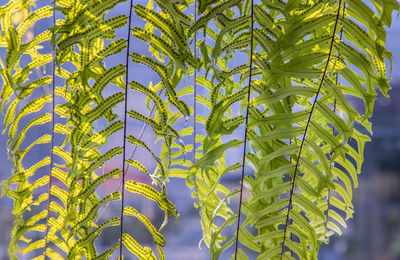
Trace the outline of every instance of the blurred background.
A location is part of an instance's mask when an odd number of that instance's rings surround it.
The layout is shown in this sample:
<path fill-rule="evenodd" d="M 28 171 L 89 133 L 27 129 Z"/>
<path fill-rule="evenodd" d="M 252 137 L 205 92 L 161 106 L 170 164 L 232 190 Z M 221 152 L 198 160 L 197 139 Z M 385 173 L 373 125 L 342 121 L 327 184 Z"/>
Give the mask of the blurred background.
<path fill-rule="evenodd" d="M 362 174 L 359 178 L 359 186 L 354 192 L 354 201 L 355 211 L 354 218 L 347 222 L 348 226 L 341 237 L 333 236 L 329 245 L 321 245 L 319 259 L 326 260 L 400 260 L 400 254 L 400 19 L 395 15 L 393 19 L 393 25 L 387 36 L 387 47 L 393 54 L 393 66 L 390 99 L 380 95 L 377 100 L 372 120 L 374 134 L 372 142 L 367 144 Z M 207 249 L 203 243 L 198 249 L 202 234 L 197 209 L 194 208 L 190 190 L 186 186 L 183 179 L 171 179 L 168 188 L 169 199 L 176 205 L 181 217 L 178 223 L 171 221 L 163 232 L 168 239 L 165 249 L 167 260 L 182 260 L 186 259 L 199 260 L 209 259 Z M 10 213 L 12 206 L 12 200 L 3 196 L 0 200 L 0 260 L 8 259 L 7 248 L 10 237 L 12 218 Z M 11 173 L 11 165 L 7 158 L 6 144 L 8 136 L 0 135 L 0 181 L 8 179 Z M 150 202 L 135 200 L 134 205 L 158 227 L 162 221 L 159 217 L 159 210 Z M 134 233 L 138 242 L 152 244 L 151 237 L 140 224 L 131 219 L 127 227 Z M 109 229 L 105 231 L 97 247 L 110 247 L 118 237 L 116 230 Z M 139 78 L 155 78 L 145 67 L 132 65 L 131 71 L 135 80 Z M 234 189 L 239 187 L 239 174 L 232 174 L 225 184 Z M 118 186 L 118 179 L 101 187 L 104 194 L 114 191 Z M 111 204 L 102 217 L 107 219 L 114 211 L 119 212 L 119 204 Z M 140 161 L 146 161 L 146 166 L 150 169 L 154 169 L 154 163 L 142 153 L 137 152 Z M 130 169 L 129 174 L 138 181 L 149 182 L 148 178 Z M 154 143 L 154 137 L 148 128 L 144 131 L 143 138 L 148 144 Z M 132 122 L 131 132 L 139 132 L 142 128 L 141 124 Z M 134 42 L 134 48 L 147 52 L 147 47 L 139 42 Z M 126 6 L 121 4 L 113 13 L 126 13 Z M 106 165 L 111 168 L 118 167 L 118 160 Z M 41 24 L 43 28 L 50 26 L 49 22 Z M 33 28 L 32 36 L 41 28 Z M 5 54 L 4 49 L 0 49 L 1 58 Z M 38 136 L 47 130 L 39 129 Z M 147 1 L 142 0 L 137 2 L 145 5 Z M 115 140 L 120 140 L 121 136 L 117 136 Z M 232 160 L 236 161 L 234 152 Z M 125 37 L 121 29 L 121 37 Z M 0 115 L 0 122 L 4 117 Z M 24 259 L 31 258 L 27 255 Z M 4 128 L 0 126 L 0 132 Z M 0 87 L 2 83 L 0 78 Z"/>

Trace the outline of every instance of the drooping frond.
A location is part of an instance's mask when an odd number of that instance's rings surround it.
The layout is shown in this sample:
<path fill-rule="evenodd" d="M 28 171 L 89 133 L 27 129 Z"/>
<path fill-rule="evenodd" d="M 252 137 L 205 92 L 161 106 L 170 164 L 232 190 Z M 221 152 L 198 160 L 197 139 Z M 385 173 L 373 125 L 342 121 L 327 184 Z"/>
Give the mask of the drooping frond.
<path fill-rule="evenodd" d="M 320 244 L 328 241 L 328 237 L 334 233 L 339 233 L 353 213 L 352 189 L 357 186 L 357 176 L 360 172 L 365 143 L 370 140 L 372 132 L 368 119 L 371 115 L 377 86 L 385 96 L 389 88 L 385 63 L 391 59 L 391 54 L 384 48 L 386 35 L 384 26 L 390 26 L 387 13 L 399 8 L 397 2 L 383 3 L 371 2 L 379 11 L 375 14 L 371 6 L 360 1 L 337 1 L 266 1 L 250 3 L 250 1 L 213 1 L 200 4 L 204 14 L 192 28 L 191 32 L 202 31 L 215 42 L 211 48 L 202 42 L 201 51 L 207 71 L 212 75 L 209 89 L 213 91 L 208 98 L 199 97 L 197 101 L 212 110 L 205 121 L 208 137 L 232 133 L 238 125 L 243 124 L 243 114 L 227 120 L 225 118 L 235 102 L 241 102 L 243 107 L 247 107 L 249 121 L 246 125 L 244 141 L 250 143 L 245 162 L 255 173 L 245 177 L 245 186 L 252 197 L 239 206 L 239 213 L 245 213 L 247 220 L 238 227 L 238 239 L 243 245 L 256 253 L 259 259 L 289 258 L 316 259 Z M 203 150 L 203 156 L 194 167 L 198 171 L 204 162 L 209 168 L 216 166 L 217 153 Z M 226 93 L 228 83 L 234 81 L 238 72 L 242 86 L 218 103 L 218 97 Z M 356 111 L 351 102 L 352 99 L 361 99 L 365 106 L 364 112 Z M 246 52 L 254 66 L 242 63 L 238 51 Z M 246 102 L 244 96 L 249 93 L 243 85 L 246 79 L 251 80 L 250 101 Z M 244 251 L 236 249 L 234 258 L 244 258 Z M 211 254 L 218 242 L 209 245 Z M 249 26 L 251 16 L 255 21 L 254 27 Z M 204 180 L 210 175 L 200 175 L 199 179 Z M 258 230 L 257 235 L 253 234 L 253 227 Z M 208 236 L 214 231 L 206 230 Z M 228 7 L 240 7 L 235 10 Z"/>
<path fill-rule="evenodd" d="M 369 141 L 372 133 L 368 118 L 372 115 L 373 102 L 376 95 L 375 86 L 386 96 L 389 88 L 385 66 L 385 58 L 390 60 L 390 54 L 384 47 L 385 37 L 382 19 L 377 16 L 360 18 L 360 12 L 354 10 L 354 5 L 362 5 L 371 16 L 371 9 L 365 4 L 339 0 L 328 2 L 319 1 L 303 3 L 299 1 L 280 2 L 268 1 L 253 6 L 256 25 L 247 35 L 257 50 L 251 57 L 254 61 L 251 74 L 242 72 L 242 78 L 253 76 L 251 85 L 254 93 L 249 104 L 249 123 L 246 130 L 252 152 L 247 154 L 247 164 L 253 168 L 255 176 L 246 176 L 245 183 L 252 197 L 241 206 L 248 219 L 240 229 L 239 241 L 249 248 L 260 253 L 258 259 L 286 258 L 316 259 L 319 246 L 333 233 L 341 233 L 340 225 L 345 226 L 345 219 L 352 217 L 353 207 L 351 200 L 352 188 L 357 186 L 357 176 L 360 172 L 365 142 Z M 361 113 L 356 111 L 350 102 L 351 97 L 363 100 L 366 110 Z M 258 230 L 257 235 L 251 235 L 246 229 L 248 224 Z M 342 80 L 336 81 L 337 74 Z M 360 26 L 368 26 L 366 31 Z M 342 30 L 344 38 L 339 37 Z M 354 68 L 361 72 L 356 74 Z M 277 19 L 278 14 L 284 17 Z"/>
<path fill-rule="evenodd" d="M 11 214 L 15 217 L 8 252 L 12 260 L 24 255 L 33 259 L 107 259 L 132 255 L 140 259 L 165 259 L 163 248 L 167 242 L 161 231 L 172 216 L 177 222 L 179 214 L 167 195 L 167 182 L 176 177 L 185 178 L 199 212 L 203 236 L 199 244 L 209 247 L 210 259 L 225 259 L 232 252 L 235 259 L 317 259 L 319 246 L 336 233 L 340 235 L 354 212 L 352 201 L 353 188 L 357 187 L 366 142 L 371 140 L 372 130 L 370 122 L 378 89 L 386 97 L 390 88 L 386 66 L 391 66 L 391 53 L 385 48 L 386 30 L 391 24 L 391 14 L 400 7 L 397 0 L 307 0 L 149 0 L 147 6 L 124 0 L 57 0 L 47 6 L 32 0 L 10 0 L 0 8 L 1 89 L 0 107 L 4 114 L 4 134 L 8 135 L 7 149 L 12 165 L 11 178 L 2 182 L 2 193 L 14 201 Z M 164 222 L 158 227 L 143 213 L 132 197 L 154 202 L 164 215 Z M 126 221 L 131 218 L 137 220 L 149 233 L 155 244 L 141 244 L 135 232 L 128 231 Z M 105 230 L 118 230 L 119 239 L 99 253 L 96 243 Z M 102 187 L 116 178 L 119 186 L 105 193 Z M 104 216 L 110 205 L 120 205 L 120 213 Z M 136 153 L 140 151 L 154 164 L 153 168 Z M 142 125 L 140 132 L 129 127 L 134 123 Z M 363 109 L 356 108 L 354 100 L 365 105 Z M 136 178 L 141 175 L 150 181 L 145 183 Z M 146 133 L 154 143 L 141 139 Z M 137 172 L 133 177 L 127 169 L 131 167 Z M 139 76 L 134 67 L 146 72 Z M 47 28 L 36 28 L 45 23 L 50 24 Z"/>
<path fill-rule="evenodd" d="M 49 153 L 45 153 L 42 158 L 31 161 L 30 157 L 41 147 L 49 147 L 51 140 L 51 130 L 26 146 L 26 136 L 33 134 L 38 127 L 47 126 L 52 120 L 52 115 L 46 111 L 51 103 L 52 95 L 44 94 L 47 85 L 53 81 L 51 75 L 43 75 L 42 67 L 46 67 L 53 60 L 50 52 L 41 52 L 42 45 L 50 40 L 52 34 L 48 31 L 43 31 L 34 38 L 32 26 L 37 22 L 52 16 L 52 7 L 48 6 L 33 10 L 31 3 L 24 1 L 11 1 L 0 7 L 1 33 L 0 39 L 2 51 L 7 50 L 5 57 L 0 63 L 2 83 L 1 94 L 1 110 L 5 112 L 3 133 L 8 133 L 9 140 L 7 146 L 9 153 L 9 157 L 12 162 L 12 176 L 7 180 L 2 182 L 2 194 L 12 198 L 14 202 L 12 213 L 15 217 L 12 232 L 12 239 L 9 245 L 8 251 L 10 259 L 17 259 L 17 252 L 26 254 L 33 250 L 44 246 L 44 240 L 34 241 L 30 238 L 33 234 L 44 234 L 46 227 L 43 223 L 47 215 L 47 210 L 42 210 L 49 196 L 44 190 L 49 181 L 49 176 L 43 173 L 43 168 L 48 170 L 51 162 Z"/>

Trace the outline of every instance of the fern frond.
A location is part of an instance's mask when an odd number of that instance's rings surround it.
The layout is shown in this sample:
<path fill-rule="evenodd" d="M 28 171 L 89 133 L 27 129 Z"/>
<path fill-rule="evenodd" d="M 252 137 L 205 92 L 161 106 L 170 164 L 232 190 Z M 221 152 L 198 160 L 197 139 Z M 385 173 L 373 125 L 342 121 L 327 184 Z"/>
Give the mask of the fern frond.
<path fill-rule="evenodd" d="M 348 16 L 350 6 L 344 11 L 344 1 L 337 1 L 333 4 L 319 3 L 302 6 L 300 11 L 289 11 L 285 18 L 267 23 L 268 19 L 260 20 L 260 8 L 256 8 L 256 20 L 259 26 L 282 28 L 281 32 L 277 32 L 272 39 L 274 43 L 269 53 L 259 53 L 257 65 L 263 72 L 257 95 L 252 100 L 253 111 L 264 107 L 258 114 L 252 113 L 250 117 L 250 128 L 255 130 L 250 135 L 251 145 L 255 151 L 264 151 L 257 156 L 249 155 L 256 177 L 246 177 L 247 186 L 253 197 L 243 206 L 251 224 L 257 227 L 259 235 L 253 242 L 261 244 L 261 253 L 258 259 L 281 258 L 290 258 L 295 255 L 301 259 L 316 259 L 319 245 L 327 239 L 333 232 L 342 233 L 337 225 L 345 226 L 342 214 L 346 213 L 346 219 L 352 215 L 351 188 L 349 176 L 355 181 L 360 170 L 364 144 L 370 138 L 364 134 L 362 140 L 357 133 L 370 129 L 367 120 L 371 114 L 373 101 L 370 97 L 376 95 L 374 86 L 378 86 L 385 95 L 389 88 L 387 84 L 384 58 L 389 56 L 383 56 L 374 34 L 369 34 L 350 19 L 358 18 Z M 360 87 L 364 80 L 352 73 L 350 83 L 357 97 L 361 96 L 367 108 L 365 114 L 359 114 L 351 106 L 340 83 L 334 80 L 335 75 L 341 75 L 348 80 L 350 64 L 359 68 L 366 81 L 366 89 Z M 338 194 L 340 199 L 335 199 L 335 209 L 330 202 L 328 191 Z M 357 48 L 352 47 L 337 37 L 342 27 L 344 32 L 343 37 Z M 353 148 L 348 144 L 351 138 L 360 145 L 358 150 Z M 348 161 L 349 156 L 354 159 L 355 165 Z M 359 39 L 366 38 L 361 45 Z M 289 2 L 285 8 L 292 8 Z M 325 210 L 330 218 L 326 219 Z M 348 172 L 342 172 L 343 166 Z M 297 13 L 295 17 L 290 12 Z"/>
<path fill-rule="evenodd" d="M 121 259 L 129 252 L 141 259 L 166 259 L 163 251 L 166 241 L 161 231 L 172 217 L 178 222 L 180 214 L 167 195 L 167 182 L 176 177 L 185 178 L 199 212 L 203 234 L 199 247 L 203 242 L 209 249 L 210 259 L 225 259 L 230 248 L 235 245 L 233 259 L 317 259 L 319 247 L 335 233 L 340 235 L 354 212 L 353 189 L 357 187 L 365 146 L 372 136 L 371 116 L 378 91 L 388 97 L 392 54 L 385 47 L 387 29 L 391 24 L 391 14 L 400 7 L 397 0 L 332 0 L 328 1 L 270 0 L 150 0 L 146 6 L 123 0 L 57 0 L 43 7 L 36 7 L 32 0 L 10 0 L 0 7 L 0 49 L 5 50 L 0 59 L 1 90 L 0 108 L 4 113 L 4 134 L 8 135 L 7 150 L 12 166 L 11 176 L 2 182 L 1 195 L 12 198 L 14 220 L 8 252 L 10 258 L 53 259 L 106 259 L 115 257 L 117 248 Z M 164 222 L 158 228 L 129 199 L 130 195 L 153 201 L 164 213 Z M 127 231 L 125 218 L 135 218 L 155 240 L 153 245 L 141 245 L 136 233 Z M 102 252 L 97 252 L 96 243 L 106 229 L 118 229 L 120 238 Z M 131 79 L 132 63 L 155 76 L 152 81 L 142 77 Z M 116 200 L 121 202 L 120 216 L 102 216 Z M 135 156 L 138 149 L 144 150 L 155 166 L 155 170 Z M 129 174 L 129 166 L 150 179 L 152 183 L 140 182 Z M 102 186 L 116 178 L 120 186 L 111 192 L 104 192 Z M 122 1 L 130 7 L 127 14 L 112 15 Z M 35 27 L 51 19 L 52 27 L 38 32 Z M 232 188 L 227 182 L 236 178 L 236 173 L 240 173 L 240 186 Z M 363 112 L 354 108 L 352 98 L 365 103 Z M 142 131 L 135 133 L 129 126 L 132 122 L 143 124 Z M 231 157 L 243 148 L 241 162 L 232 162 Z M 143 138 L 145 128 L 158 147 Z M 44 149 L 49 152 L 29 160 L 32 154 Z M 105 168 L 121 158 L 119 167 Z M 110 62 L 124 56 L 125 62 Z M 125 31 L 127 38 L 120 38 L 120 31 Z M 187 125 L 193 115 L 193 126 Z M 123 135 L 121 143 L 113 142 Z"/>

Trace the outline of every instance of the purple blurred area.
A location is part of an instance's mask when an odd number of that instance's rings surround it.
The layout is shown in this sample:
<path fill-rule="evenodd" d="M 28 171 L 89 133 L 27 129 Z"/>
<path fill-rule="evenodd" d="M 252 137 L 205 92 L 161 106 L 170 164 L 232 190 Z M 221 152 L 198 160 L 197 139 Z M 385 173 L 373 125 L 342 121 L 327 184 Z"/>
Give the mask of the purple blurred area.
<path fill-rule="evenodd" d="M 348 226 L 341 237 L 334 235 L 331 240 L 329 245 L 321 245 L 319 259 L 326 260 L 400 260 L 400 19 L 394 14 L 392 27 L 388 35 L 387 47 L 393 54 L 393 66 L 390 99 L 384 97 L 380 94 L 377 100 L 372 120 L 374 133 L 372 142 L 366 145 L 365 161 L 362 173 L 359 177 L 359 186 L 354 192 L 353 197 L 355 209 L 354 218 L 347 222 Z M 177 224 L 172 219 L 163 232 L 167 241 L 165 252 L 167 260 L 204 260 L 209 259 L 208 251 L 205 245 L 201 244 L 201 251 L 198 247 L 202 236 L 199 216 L 196 208 L 194 208 L 190 190 L 186 186 L 184 180 L 173 178 L 168 185 L 168 191 L 169 199 L 176 205 L 181 217 Z M 12 219 L 11 213 L 12 205 L 12 200 L 3 196 L 0 200 L 0 260 L 9 259 L 7 255 L 7 248 L 10 238 Z M 132 205 L 143 213 L 158 227 L 162 222 L 161 212 L 152 201 L 141 200 L 137 197 L 131 197 Z M 7 135 L 0 135 L 0 181 L 8 179 L 11 173 L 11 164 L 7 158 L 6 144 L 8 140 Z M 134 234 L 138 242 L 152 247 L 152 239 L 140 222 L 129 219 L 127 226 L 130 233 Z M 105 231 L 96 245 L 104 249 L 110 247 L 118 237 L 118 229 Z M 145 67 L 132 65 L 131 70 L 133 79 L 138 80 L 144 78 L 157 81 L 157 77 L 151 73 Z M 134 155 L 136 160 L 144 161 L 145 166 L 152 170 L 156 167 L 149 155 L 140 150 Z M 129 179 L 134 179 L 142 182 L 151 183 L 148 177 L 143 174 L 130 169 L 128 173 Z M 109 182 L 101 187 L 101 194 L 107 194 L 118 189 L 118 178 L 113 182 Z M 111 204 L 104 212 L 101 218 L 108 218 L 120 210 L 120 203 Z M 155 149 L 154 135 L 149 128 L 144 131 L 143 139 Z M 48 147 L 41 146 L 28 164 L 39 160 L 43 153 L 48 153 Z M 239 175 L 235 174 L 226 183 L 232 189 L 239 188 Z M 25 143 L 29 143 L 29 139 L 33 140 L 48 131 L 48 128 L 37 128 L 37 132 L 28 137 Z M 133 121 L 129 126 L 132 133 L 139 133 L 143 125 Z M 120 160 L 112 160 L 103 170 L 119 167 Z M 137 48 L 144 52 L 148 51 L 145 46 L 137 41 L 133 41 L 133 48 Z M 126 13 L 127 7 L 122 3 L 113 13 Z M 114 136 L 110 142 L 114 144 L 120 142 L 123 136 Z M 125 37 L 124 30 L 117 31 L 118 37 Z M 115 58 L 109 60 L 110 64 L 121 62 Z M 50 21 L 40 24 L 45 28 L 50 26 Z M 0 49 L 0 55 L 3 59 L 5 54 L 4 49 Z M 134 1 L 146 6 L 146 0 Z M 230 255 L 226 254 L 222 259 L 228 259 Z M 144 105 L 136 108 L 145 110 Z M 117 113 L 122 112 L 121 108 L 117 108 Z M 29 255 L 20 259 L 30 259 Z M 0 122 L 4 119 L 0 114 Z M 37 1 L 42 4 L 47 1 Z M 0 131 L 4 131 L 1 124 Z M 238 204 L 233 200 L 233 205 Z M 127 257 L 124 259 L 135 259 Z"/>

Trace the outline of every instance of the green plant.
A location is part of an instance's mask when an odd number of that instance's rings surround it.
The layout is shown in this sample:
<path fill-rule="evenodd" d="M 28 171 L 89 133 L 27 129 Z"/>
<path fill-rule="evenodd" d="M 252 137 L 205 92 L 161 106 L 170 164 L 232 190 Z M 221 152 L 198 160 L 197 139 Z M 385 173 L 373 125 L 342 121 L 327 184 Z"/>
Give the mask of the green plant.
<path fill-rule="evenodd" d="M 2 183 L 2 194 L 15 200 L 12 213 L 15 217 L 9 251 L 10 259 L 17 259 L 19 253 L 32 253 L 38 258 L 62 259 L 66 258 L 106 259 L 117 255 L 121 257 L 123 246 L 140 259 L 164 259 L 165 238 L 160 232 L 171 216 L 177 221 L 180 215 L 167 197 L 167 181 L 172 177 L 184 178 L 191 189 L 200 215 L 204 242 L 209 249 L 211 259 L 218 259 L 225 250 L 235 246 L 234 259 L 247 259 L 245 251 L 239 248 L 239 244 L 258 253 L 258 259 L 316 259 L 319 246 L 335 233 L 339 233 L 353 213 L 352 190 L 356 186 L 363 159 L 364 146 L 372 134 L 370 122 L 377 88 L 386 96 L 389 89 L 386 63 L 391 63 L 391 53 L 385 49 L 386 30 L 391 24 L 391 14 L 400 7 L 396 0 L 287 0 L 197 0 L 149 0 L 147 6 L 119 0 L 55 0 L 53 4 L 35 8 L 34 0 L 10 0 L 0 8 L 1 31 L 0 48 L 8 50 L 1 57 L 1 107 L 4 112 L 4 132 L 9 134 L 8 153 L 13 165 L 12 177 Z M 159 229 L 126 201 L 130 193 L 155 201 L 165 213 L 165 222 Z M 141 221 L 153 236 L 157 252 L 136 242 L 134 234 L 125 233 L 124 220 L 129 216 Z M 151 128 L 161 142 L 161 152 L 157 152 L 141 140 L 141 133 L 133 133 L 127 126 L 129 120 L 138 120 Z M 114 246 L 103 252 L 96 252 L 95 241 L 104 229 L 118 225 L 121 236 Z M 147 79 L 129 79 L 132 62 L 146 66 L 157 74 L 159 81 L 142 83 Z M 129 157 L 128 151 L 139 147 L 147 151 L 158 166 L 151 173 L 141 162 Z M 114 201 L 122 203 L 120 215 L 97 224 L 102 208 Z M 28 153 L 44 143 L 50 148 L 44 158 L 28 167 L 23 161 Z M 131 180 L 125 175 L 130 165 L 152 178 L 153 186 Z M 99 186 L 112 178 L 120 178 L 120 189 L 104 197 L 99 196 Z M 239 189 L 231 190 L 221 183 L 222 177 L 239 170 L 242 176 Z M 51 127 L 51 131 L 22 146 L 25 136 L 41 125 Z M 241 161 L 231 165 L 226 164 L 226 152 L 238 147 L 243 150 Z M 121 158 L 120 167 L 105 173 L 98 172 L 112 158 Z M 106 15 L 122 1 L 129 7 L 127 15 Z M 50 19 L 53 25 L 32 37 L 32 26 Z M 150 114 L 144 114 L 141 108 L 129 109 L 144 97 Z M 133 38 L 146 43 L 149 53 L 138 53 Z M 356 111 L 349 102 L 351 98 L 365 103 L 364 112 Z M 124 135 L 120 145 L 110 146 L 108 141 L 116 134 Z M 109 56 L 125 57 L 125 62 L 111 66 Z M 235 196 L 239 196 L 239 207 L 236 215 L 230 201 Z M 223 233 L 231 225 L 237 232 L 227 239 Z M 198 105 L 207 108 L 208 113 L 198 112 Z M 41 235 L 39 239 L 32 239 L 32 233 Z M 250 199 L 242 199 L 246 189 Z M 120 114 L 115 113 L 117 106 L 124 111 Z M 116 37 L 123 30 L 126 38 Z M 245 175 L 246 165 L 253 171 Z"/>

